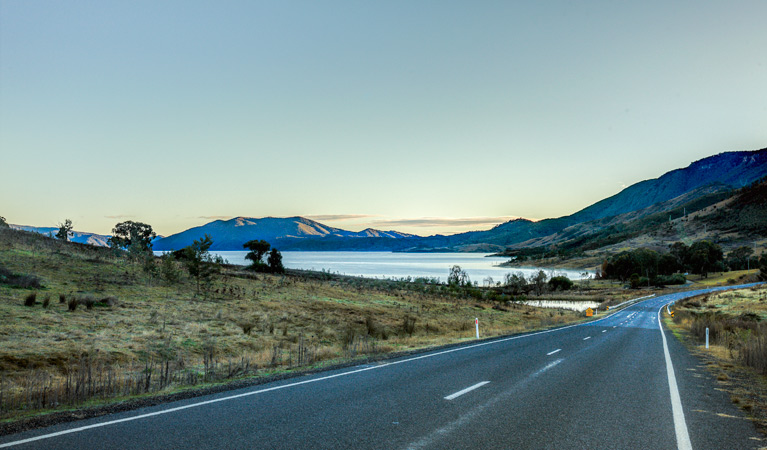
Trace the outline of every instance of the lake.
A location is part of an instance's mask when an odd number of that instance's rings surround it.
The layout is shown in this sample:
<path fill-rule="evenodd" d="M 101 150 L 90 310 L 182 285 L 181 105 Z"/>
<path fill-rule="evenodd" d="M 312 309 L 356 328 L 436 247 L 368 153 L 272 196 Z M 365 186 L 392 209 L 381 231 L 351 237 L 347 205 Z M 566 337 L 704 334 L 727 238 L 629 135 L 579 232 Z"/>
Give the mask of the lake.
<path fill-rule="evenodd" d="M 458 265 L 468 274 L 472 281 L 476 281 L 481 286 L 487 277 L 492 277 L 495 282 L 502 281 L 507 273 L 523 272 L 527 278 L 541 269 L 535 267 L 523 268 L 497 267 L 509 259 L 504 257 L 487 257 L 487 254 L 467 253 L 402 253 L 380 252 L 296 252 L 286 251 L 282 253 L 284 266 L 288 268 L 330 272 L 336 274 L 374 278 L 394 278 L 415 277 L 438 278 L 445 283 L 451 266 Z M 247 265 L 251 263 L 245 259 L 246 251 L 219 251 L 211 253 L 221 256 L 231 264 Z M 571 280 L 581 279 L 583 271 L 571 270 L 557 270 L 543 269 L 548 275 L 567 275 Z"/>

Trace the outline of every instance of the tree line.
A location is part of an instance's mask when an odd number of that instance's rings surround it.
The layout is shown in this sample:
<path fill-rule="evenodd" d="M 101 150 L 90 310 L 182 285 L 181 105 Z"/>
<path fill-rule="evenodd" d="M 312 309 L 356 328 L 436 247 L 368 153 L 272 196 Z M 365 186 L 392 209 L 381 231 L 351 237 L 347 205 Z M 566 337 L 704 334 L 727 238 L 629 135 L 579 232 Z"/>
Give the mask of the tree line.
<path fill-rule="evenodd" d="M 682 284 L 687 282 L 683 274 L 692 273 L 707 277 L 709 273 L 760 267 L 764 265 L 767 270 L 767 259 L 763 256 L 761 261 L 751 257 L 755 251 L 749 247 L 742 246 L 731 251 L 726 259 L 723 251 L 719 245 L 706 240 L 696 242 L 689 246 L 681 242 L 670 244 L 667 252 L 659 252 L 646 248 L 642 248 L 620 252 L 604 261 L 601 268 L 601 276 L 605 278 L 631 282 L 633 287 L 650 284 L 655 285 Z"/>

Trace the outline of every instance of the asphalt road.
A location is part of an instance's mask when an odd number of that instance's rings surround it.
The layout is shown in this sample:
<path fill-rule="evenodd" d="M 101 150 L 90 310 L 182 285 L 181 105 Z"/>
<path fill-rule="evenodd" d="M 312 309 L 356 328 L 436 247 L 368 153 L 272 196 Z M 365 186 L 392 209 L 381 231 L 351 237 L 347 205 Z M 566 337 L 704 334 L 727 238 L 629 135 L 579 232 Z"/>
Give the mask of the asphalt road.
<path fill-rule="evenodd" d="M 651 298 L 590 323 L 549 331 L 507 338 L 273 383 L 119 414 L 1 437 L 0 448 L 35 449 L 254 449 L 691 449 L 759 449 L 762 441 L 753 426 L 731 402 L 704 367 L 668 332 L 660 331 L 659 310 L 669 302 L 707 290 Z"/>

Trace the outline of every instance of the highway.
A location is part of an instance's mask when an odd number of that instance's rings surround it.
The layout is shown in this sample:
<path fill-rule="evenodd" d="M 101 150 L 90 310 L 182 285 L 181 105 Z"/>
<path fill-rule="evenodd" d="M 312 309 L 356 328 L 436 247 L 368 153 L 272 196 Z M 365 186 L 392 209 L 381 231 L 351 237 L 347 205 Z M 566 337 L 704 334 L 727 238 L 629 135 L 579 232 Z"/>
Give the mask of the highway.
<path fill-rule="evenodd" d="M 660 309 L 670 302 L 709 290 L 650 298 L 590 322 L 549 331 L 509 337 L 333 371 L 118 414 L 0 437 L 0 448 L 31 449 L 246 449 L 684 449 L 747 449 L 763 447 L 760 434 L 719 388 L 713 376 L 660 323 Z"/>

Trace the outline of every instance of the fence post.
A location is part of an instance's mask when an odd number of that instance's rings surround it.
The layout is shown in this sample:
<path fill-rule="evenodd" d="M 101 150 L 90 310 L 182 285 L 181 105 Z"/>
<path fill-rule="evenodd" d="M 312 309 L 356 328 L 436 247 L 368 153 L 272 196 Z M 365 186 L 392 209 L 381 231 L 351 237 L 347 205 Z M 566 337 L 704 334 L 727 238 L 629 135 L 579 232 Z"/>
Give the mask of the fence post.
<path fill-rule="evenodd" d="M 476 339 L 479 339 L 479 331 L 478 322 L 478 318 L 475 318 L 476 335 Z"/>
<path fill-rule="evenodd" d="M 709 329 L 710 328 L 706 327 L 706 349 L 709 349 Z"/>

